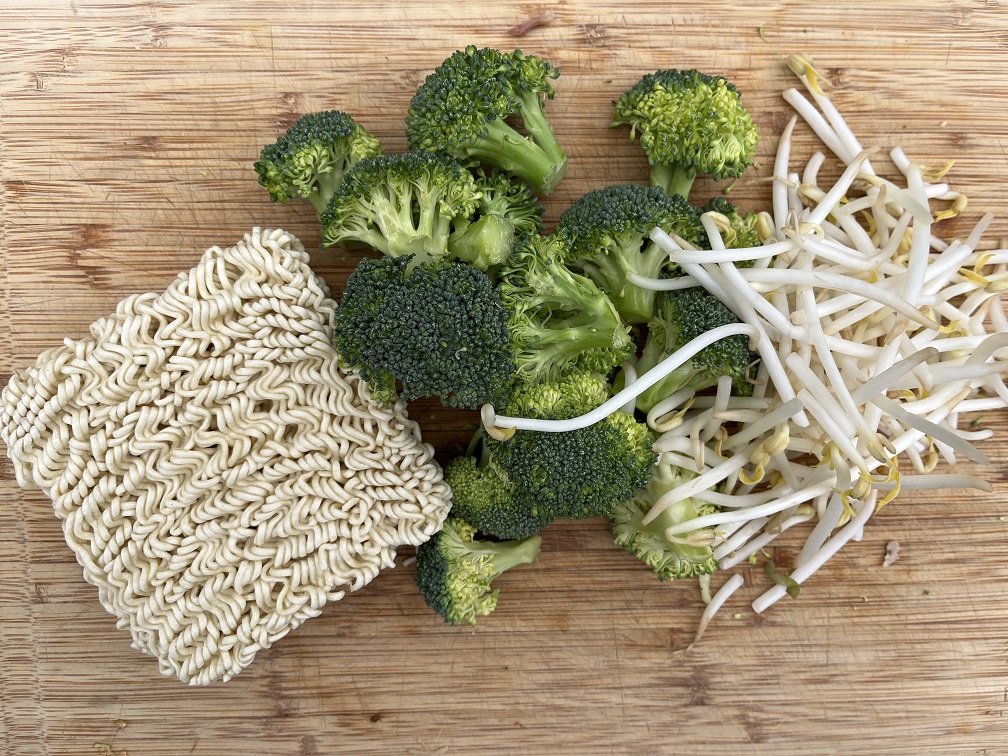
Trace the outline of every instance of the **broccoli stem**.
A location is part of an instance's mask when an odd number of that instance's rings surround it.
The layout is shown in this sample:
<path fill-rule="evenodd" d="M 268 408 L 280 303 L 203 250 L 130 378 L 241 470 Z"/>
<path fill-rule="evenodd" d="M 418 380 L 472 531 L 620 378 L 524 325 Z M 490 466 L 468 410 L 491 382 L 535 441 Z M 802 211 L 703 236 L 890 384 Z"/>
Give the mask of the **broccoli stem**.
<path fill-rule="evenodd" d="M 444 250 L 450 230 L 450 219 L 441 218 L 436 211 L 436 201 L 431 198 L 421 198 L 419 205 L 422 209 L 419 218 L 414 218 L 414 187 L 404 182 L 394 187 L 386 187 L 374 192 L 370 201 L 370 215 L 374 220 L 374 226 L 361 229 L 358 233 L 361 241 L 390 257 L 414 255 L 409 269 L 432 260 L 432 251 Z"/>
<path fill-rule="evenodd" d="M 680 195 L 686 200 L 694 182 L 696 175 L 695 171 L 689 171 L 677 165 L 651 164 L 650 169 L 650 176 L 651 184 L 663 187 L 669 195 Z"/>
<path fill-rule="evenodd" d="M 658 278 L 669 255 L 655 243 L 649 241 L 642 251 L 635 243 L 623 243 L 619 250 L 593 258 L 583 264 L 584 272 L 608 294 L 621 318 L 629 324 L 646 323 L 654 314 L 656 291 L 634 285 L 627 280 L 627 273 L 632 271 L 649 278 Z"/>
<path fill-rule="evenodd" d="M 640 513 L 640 520 L 635 523 L 638 530 L 663 538 L 667 529 L 695 519 L 700 515 L 692 498 L 686 498 L 667 507 L 645 526 L 642 519 L 647 515 L 646 511 Z M 656 465 L 653 472 L 652 479 L 647 488 L 647 495 L 652 504 L 662 496 L 695 476 L 679 467 L 672 464 L 663 462 Z M 680 545 L 679 550 L 685 553 L 692 547 Z M 703 555 L 704 548 L 697 548 L 697 553 Z"/>
<path fill-rule="evenodd" d="M 319 219 L 327 206 L 332 196 L 342 183 L 343 177 L 343 171 L 331 170 L 317 175 L 317 189 L 311 192 L 307 197 L 316 210 Z"/>
<path fill-rule="evenodd" d="M 550 315 L 543 324 L 530 323 L 522 335 L 526 347 L 519 350 L 517 357 L 520 372 L 533 381 L 555 377 L 559 370 L 580 354 L 593 350 L 624 349 L 630 342 L 630 338 L 610 300 L 605 296 L 589 296 L 597 287 L 589 279 L 569 272 L 565 268 L 548 265 L 544 267 L 534 267 L 526 272 L 525 279 L 530 291 L 529 298 L 536 302 L 536 308 Z"/>
<path fill-rule="evenodd" d="M 538 92 L 531 92 L 523 95 L 520 99 L 519 111 L 526 129 L 532 139 L 549 157 L 554 164 L 554 170 L 547 176 L 544 184 L 541 188 L 544 194 L 548 194 L 562 179 L 566 173 L 568 165 L 568 158 L 557 141 L 554 133 L 543 111 L 541 97 Z"/>
<path fill-rule="evenodd" d="M 514 242 L 515 228 L 511 221 L 496 215 L 485 215 L 481 218 L 468 226 L 462 234 L 452 234 L 449 240 L 449 250 L 454 258 L 467 262 L 485 271 L 503 263 L 510 253 Z"/>
<path fill-rule="evenodd" d="M 664 378 L 637 396 L 636 407 L 639 411 L 646 413 L 662 400 L 681 388 L 694 385 L 696 380 L 704 371 L 694 366 L 691 359 L 671 372 Z M 646 342 L 636 365 L 638 375 L 643 375 L 668 356 L 665 350 L 662 338 L 649 338 Z"/>
<path fill-rule="evenodd" d="M 519 349 L 516 358 L 518 372 L 528 383 L 533 383 L 555 379 L 565 368 L 583 355 L 598 351 L 624 348 L 630 337 L 621 329 L 600 329 L 596 321 L 580 316 L 574 316 L 558 322 L 552 320 L 550 325 L 542 326 L 533 325 L 522 332 L 524 347 Z"/>
<path fill-rule="evenodd" d="M 541 536 L 537 534 L 518 541 L 474 541 L 469 544 L 470 551 L 474 554 L 492 556 L 495 577 L 518 565 L 535 563 L 539 557 L 541 545 Z"/>
<path fill-rule="evenodd" d="M 555 187 L 566 171 L 566 158 L 561 166 L 546 151 L 530 138 L 524 136 L 499 118 L 487 124 L 487 131 L 478 142 L 464 148 L 469 156 L 488 163 L 525 180 L 540 193 L 547 194 Z"/>

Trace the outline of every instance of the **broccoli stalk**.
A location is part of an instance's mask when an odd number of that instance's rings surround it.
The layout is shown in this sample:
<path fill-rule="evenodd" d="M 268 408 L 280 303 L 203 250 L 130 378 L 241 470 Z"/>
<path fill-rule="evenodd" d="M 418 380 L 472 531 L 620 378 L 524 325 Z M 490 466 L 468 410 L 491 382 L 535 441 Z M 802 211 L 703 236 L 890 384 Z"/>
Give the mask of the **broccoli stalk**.
<path fill-rule="evenodd" d="M 720 326 L 739 322 L 737 318 L 721 301 L 700 286 L 686 289 L 664 292 L 658 297 L 656 314 L 648 324 L 648 335 L 636 366 L 637 374 L 642 375 L 664 359 L 704 332 Z M 690 388 L 696 391 L 715 386 L 720 376 L 731 375 L 734 392 L 739 395 L 751 395 L 753 387 L 749 379 L 750 367 L 757 357 L 748 349 L 748 339 L 744 336 L 730 336 L 706 347 L 664 378 L 637 397 L 636 407 L 645 413 L 665 397 L 682 388 Z"/>
<path fill-rule="evenodd" d="M 362 159 L 380 155 L 382 150 L 379 140 L 360 126 L 348 114 L 333 110 L 304 115 L 273 144 L 262 147 L 259 160 L 254 164 L 260 184 L 268 190 L 272 200 L 278 202 L 289 202 L 298 197 L 308 200 L 314 207 L 320 218 L 332 195 L 341 185 L 345 172 Z"/>
<path fill-rule="evenodd" d="M 503 573 L 519 565 L 535 563 L 539 558 L 542 537 L 534 535 L 519 541 L 495 542 L 475 539 L 477 529 L 457 516 L 450 516 L 439 531 L 417 549 L 415 581 L 424 600 L 451 625 L 469 624 L 475 626 L 478 616 L 486 616 L 493 612 L 498 602 L 499 590 L 492 587 L 492 583 Z"/>
<path fill-rule="evenodd" d="M 623 320 L 632 324 L 644 323 L 653 316 L 656 291 L 637 286 L 627 280 L 627 274 L 631 272 L 649 278 L 657 278 L 669 268 L 669 254 L 649 238 L 649 233 L 656 227 L 679 236 L 699 247 L 707 239 L 697 213 L 680 195 L 669 195 L 659 187 L 624 183 L 592 191 L 575 201 L 560 217 L 556 232 L 569 240 L 572 266 L 580 269 L 608 295 Z"/>
<path fill-rule="evenodd" d="M 477 220 L 471 222 L 458 224 L 449 239 L 449 248 L 452 256 L 461 261 L 470 263 L 486 271 L 490 271 L 505 262 L 514 247 L 516 241 L 514 224 L 505 217 L 496 215 L 484 215 Z"/>
<path fill-rule="evenodd" d="M 448 241 L 455 218 L 468 218 L 476 212 L 480 195 L 472 175 L 453 159 L 439 155 L 418 152 L 399 155 L 383 155 L 362 160 L 346 173 L 339 189 L 332 197 L 322 216 L 323 246 L 352 242 L 362 243 L 391 257 L 414 255 L 414 265 L 438 260 L 449 256 Z"/>
<path fill-rule="evenodd" d="M 533 383 L 555 379 L 566 369 L 576 366 L 607 373 L 627 359 L 634 347 L 629 335 L 629 329 L 621 320 L 613 304 L 591 279 L 573 272 L 564 262 L 570 255 L 569 245 L 562 237 L 555 235 L 544 237 L 537 235 L 529 238 L 502 268 L 500 288 L 502 300 L 509 309 L 509 327 L 515 350 L 518 375 L 524 382 Z"/>
<path fill-rule="evenodd" d="M 462 159 L 471 159 L 500 169 L 528 181 L 544 194 L 549 194 L 566 172 L 566 162 L 558 163 L 553 156 L 538 144 L 543 138 L 532 130 L 527 138 L 498 117 L 486 123 L 480 140 L 451 151 Z M 524 118 L 525 114 L 519 108 L 518 113 Z"/>
<path fill-rule="evenodd" d="M 479 434 L 482 452 L 454 458 L 445 468 L 445 479 L 453 491 L 453 512 L 484 532 L 502 538 L 522 538 L 537 532 L 554 520 L 606 516 L 615 505 L 647 484 L 657 457 L 652 448 L 654 437 L 648 427 L 626 412 L 616 412 L 602 421 L 582 429 L 559 433 L 520 431 L 504 442 Z M 508 414 L 549 419 L 568 419 L 592 410 L 609 398 L 609 385 L 599 374 L 586 371 L 570 371 L 555 382 L 516 386 L 506 406 Z"/>
<path fill-rule="evenodd" d="M 643 523 L 644 518 L 661 496 L 697 475 L 669 463 L 658 463 L 649 484 L 635 496 L 618 504 L 610 514 L 615 544 L 624 548 L 648 566 L 663 580 L 669 580 L 713 573 L 717 568 L 710 544 L 710 532 L 703 531 L 670 538 L 666 536 L 666 530 L 715 511 L 712 505 L 699 503 L 688 497 L 666 508 L 648 524 Z"/>
<path fill-rule="evenodd" d="M 736 88 L 723 77 L 706 75 L 695 70 L 664 69 L 646 75 L 615 101 L 613 126 L 630 125 L 630 139 L 640 133 L 640 143 L 648 158 L 651 183 L 662 187 L 669 193 L 687 197 L 697 174 L 702 172 L 716 179 L 740 177 L 753 159 L 759 135 L 748 113 L 741 104 L 741 96 Z"/>
<path fill-rule="evenodd" d="M 446 153 L 468 164 L 474 162 L 498 168 L 526 180 L 538 192 L 548 195 L 566 173 L 567 159 L 557 141 L 543 110 L 544 98 L 552 98 L 554 93 L 550 80 L 558 77 L 558 71 L 542 58 L 525 55 L 519 51 L 504 53 L 494 49 L 470 46 L 453 54 L 428 76 L 412 98 L 406 119 L 406 133 L 411 149 Z M 505 121 L 516 116 L 522 123 L 528 136 L 522 134 Z"/>

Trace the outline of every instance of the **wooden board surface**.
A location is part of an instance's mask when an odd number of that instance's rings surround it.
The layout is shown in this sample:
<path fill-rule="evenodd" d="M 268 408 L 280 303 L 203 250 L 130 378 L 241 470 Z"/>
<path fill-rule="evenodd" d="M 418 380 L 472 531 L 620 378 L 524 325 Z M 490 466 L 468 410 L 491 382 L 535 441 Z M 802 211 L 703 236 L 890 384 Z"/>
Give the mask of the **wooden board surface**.
<path fill-rule="evenodd" d="M 801 596 L 757 617 L 747 606 L 766 584 L 757 567 L 696 649 L 681 655 L 703 609 L 694 584 L 664 584 L 612 545 L 605 521 L 561 523 L 546 530 L 541 563 L 504 577 L 499 610 L 475 630 L 447 627 L 417 597 L 408 565 L 393 570 L 290 635 L 229 684 L 196 690 L 159 675 L 154 661 L 135 652 L 84 582 L 44 496 L 18 489 L 6 457 L 0 465 L 0 751 L 6 754 L 655 753 L 928 753 L 1008 753 L 1008 416 L 983 417 L 996 436 L 985 444 L 995 493 L 906 494 L 872 521 L 861 543 L 849 546 L 803 588 Z M 231 244 L 253 225 L 283 226 L 315 249 L 319 236 L 308 207 L 271 205 L 250 168 L 260 148 L 303 112 L 337 106 L 354 114 L 394 152 L 405 148 L 402 119 L 415 86 L 450 52 L 468 43 L 515 47 L 551 58 L 562 70 L 548 114 L 571 159 L 569 175 L 547 203 L 550 223 L 579 194 L 607 183 L 645 180 L 640 150 L 608 126 L 611 101 L 642 74 L 663 66 L 721 71 L 737 82 L 763 134 L 759 160 L 767 167 L 789 113 L 779 93 L 795 83 L 782 62 L 789 53 L 809 52 L 837 85 L 833 95 L 865 145 L 901 145 L 922 164 L 957 161 L 948 179 L 971 198 L 968 213 L 944 232 L 961 233 L 987 209 L 997 214 L 988 242 L 1008 236 L 1008 6 L 1003 2 L 687 3 L 492 3 L 333 3 L 27 2 L 0 3 L 0 319 L 0 371 L 4 379 L 66 336 L 77 336 L 128 293 L 162 289 L 210 244 Z M 468 417 L 418 405 L 413 411 L 444 459 L 452 455 Z M 315 269 L 338 291 L 355 258 L 322 251 L 312 254 Z M 733 187 L 732 198 L 755 209 L 768 205 L 765 167 Z M 548 7 L 554 21 L 516 41 L 507 30 Z M 797 535 L 772 550 L 785 567 L 797 550 Z M 886 542 L 903 546 L 898 563 L 881 567 Z M 806 156 L 817 144 L 801 129 L 798 151 Z"/>

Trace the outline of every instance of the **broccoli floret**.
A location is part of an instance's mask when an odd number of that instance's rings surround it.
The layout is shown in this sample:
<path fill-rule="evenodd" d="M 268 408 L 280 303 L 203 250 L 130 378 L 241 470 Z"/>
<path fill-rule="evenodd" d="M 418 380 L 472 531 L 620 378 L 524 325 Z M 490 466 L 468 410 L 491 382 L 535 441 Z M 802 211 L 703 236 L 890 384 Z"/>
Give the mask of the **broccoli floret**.
<path fill-rule="evenodd" d="M 542 230 L 544 208 L 527 183 L 495 169 L 490 171 L 480 168 L 475 171 L 475 179 L 480 198 L 476 214 L 470 219 L 457 219 L 448 242 L 449 252 L 453 257 L 471 263 L 484 270 L 493 270 L 505 261 L 514 248 L 530 236 Z"/>
<path fill-rule="evenodd" d="M 453 511 L 484 532 L 503 538 L 521 538 L 536 532 L 557 518 L 577 519 L 607 515 L 617 503 L 629 497 L 649 481 L 657 456 L 652 449 L 654 436 L 645 424 L 637 422 L 632 415 L 619 410 L 600 422 L 582 429 L 557 433 L 519 430 L 505 442 L 483 436 L 481 455 L 457 457 L 446 467 L 445 478 L 453 490 Z M 609 387 L 603 376 L 585 371 L 569 372 L 557 381 L 516 387 L 506 407 L 507 414 L 548 419 L 564 419 L 580 415 L 597 407 L 609 397 Z"/>
<path fill-rule="evenodd" d="M 669 355 L 705 332 L 717 327 L 740 322 L 737 317 L 716 297 L 701 287 L 663 292 L 658 296 L 656 314 L 648 324 L 648 335 L 636 366 L 637 374 L 642 375 Z M 693 357 L 639 396 L 636 405 L 641 412 L 647 412 L 663 398 L 682 388 L 691 388 L 696 391 L 715 386 L 719 377 L 726 374 L 732 377 L 733 391 L 738 395 L 747 396 L 752 394 L 753 386 L 749 379 L 750 370 L 757 357 L 748 347 L 748 337 L 741 334 L 724 338 L 702 349 Z"/>
<path fill-rule="evenodd" d="M 714 512 L 714 506 L 687 498 L 668 507 L 646 526 L 642 521 L 659 497 L 697 475 L 670 464 L 661 463 L 655 467 L 651 482 L 635 496 L 618 504 L 610 514 L 615 544 L 624 548 L 647 565 L 663 580 L 692 577 L 715 572 L 718 567 L 708 540 L 703 534 L 686 534 L 669 539 L 665 533 L 666 529 Z"/>
<path fill-rule="evenodd" d="M 361 375 L 372 385 L 375 398 L 380 401 L 395 400 L 397 379 L 402 385 L 402 397 L 408 400 L 424 396 L 438 396 L 448 406 L 475 408 L 487 402 L 502 402 L 506 397 L 516 368 L 507 327 L 507 314 L 498 292 L 485 273 L 470 265 L 447 260 L 412 267 L 412 255 L 396 258 L 363 258 L 349 277 L 334 323 L 334 346 L 347 365 L 360 369 Z"/>
<path fill-rule="evenodd" d="M 715 197 L 699 210 L 699 214 L 710 212 L 718 213 L 726 218 L 730 227 L 730 231 L 726 233 L 722 230 L 722 236 L 726 247 L 733 249 L 756 247 L 760 246 L 762 242 L 756 229 L 757 214 L 740 211 L 733 203 L 722 197 Z M 755 261 L 749 260 L 736 263 L 737 267 L 752 267 Z M 704 247 L 708 243 L 705 234 L 704 239 Z"/>
<path fill-rule="evenodd" d="M 535 563 L 538 559 L 541 545 L 541 536 L 534 535 L 522 540 L 501 542 L 476 539 L 476 528 L 458 517 L 449 515 L 441 530 L 417 548 L 415 580 L 423 599 L 451 625 L 476 624 L 477 617 L 489 615 L 496 607 L 500 591 L 492 586 L 493 581 L 506 571 L 519 565 Z"/>
<path fill-rule="evenodd" d="M 495 462 L 484 444 L 481 457 L 466 455 L 455 457 L 444 467 L 444 477 L 452 491 L 452 508 L 455 513 L 475 523 L 481 531 L 500 538 L 513 539 L 528 537 L 544 529 L 554 518 L 553 513 L 538 502 L 529 498 L 524 488 L 519 488 Z"/>
<path fill-rule="evenodd" d="M 519 378 L 531 384 L 555 379 L 569 368 L 580 367 L 608 374 L 632 354 L 634 345 L 629 335 L 629 327 L 622 322 L 614 305 L 592 280 L 571 270 L 564 261 L 570 257 L 569 243 L 562 237 L 554 234 L 546 237 L 537 235 L 528 238 L 502 267 L 500 287 L 502 299 L 509 310 L 509 329 L 513 341 Z"/>
<path fill-rule="evenodd" d="M 739 91 L 722 76 L 710 76 L 695 70 L 664 69 L 646 75 L 615 101 L 613 126 L 629 125 L 631 140 L 639 133 L 640 143 L 649 160 L 651 184 L 662 186 L 670 193 L 687 197 L 697 173 L 707 174 L 716 179 L 739 177 L 752 162 L 759 135 L 748 113 L 742 105 Z"/>
<path fill-rule="evenodd" d="M 480 197 L 475 181 L 469 171 L 449 157 L 421 152 L 398 155 L 384 155 L 363 159 L 347 172 L 340 187 L 332 197 L 321 218 L 323 229 L 323 246 L 355 242 L 362 243 L 391 257 L 414 255 L 414 265 L 439 260 L 449 256 L 448 241 L 455 218 L 469 218 L 475 213 Z"/>
<path fill-rule="evenodd" d="M 548 194 L 561 180 L 567 169 L 567 158 L 559 145 L 543 111 L 544 99 L 553 97 L 554 91 L 550 82 L 559 75 L 557 69 L 541 58 L 517 51 L 506 53 L 490 48 L 468 47 L 452 55 L 428 76 L 412 98 L 406 118 L 406 133 L 411 149 L 446 153 L 467 164 L 477 163 L 498 168 L 526 180 L 537 192 Z M 528 136 L 523 135 L 505 120 L 514 117 L 519 118 Z"/>
<path fill-rule="evenodd" d="M 650 278 L 657 278 L 668 265 L 669 254 L 649 238 L 650 231 L 656 227 L 678 235 L 695 246 L 701 246 L 706 237 L 697 213 L 681 195 L 669 195 L 660 187 L 635 184 L 622 184 L 591 191 L 573 203 L 560 217 L 556 231 L 570 240 L 570 254 L 573 265 L 583 271 L 609 296 L 623 320 L 633 324 L 646 322 L 654 312 L 655 291 L 637 286 L 627 281 L 627 273 L 632 272 Z"/>
<path fill-rule="evenodd" d="M 379 140 L 360 126 L 345 112 L 333 110 L 304 115 L 273 144 L 264 147 L 254 167 L 259 177 L 259 183 L 268 190 L 272 200 L 278 202 L 289 202 L 298 197 L 308 200 L 320 216 L 348 170 L 360 160 L 381 154 L 382 150 Z"/>

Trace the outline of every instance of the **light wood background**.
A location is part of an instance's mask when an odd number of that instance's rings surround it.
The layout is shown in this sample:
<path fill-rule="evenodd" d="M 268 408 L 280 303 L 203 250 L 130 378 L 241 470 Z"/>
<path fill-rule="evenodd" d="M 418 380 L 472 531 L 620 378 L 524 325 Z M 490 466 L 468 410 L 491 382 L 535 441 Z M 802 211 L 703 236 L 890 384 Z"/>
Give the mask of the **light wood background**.
<path fill-rule="evenodd" d="M 863 542 L 848 547 L 804 587 L 800 596 L 756 617 L 747 606 L 767 583 L 758 567 L 691 654 L 674 653 L 691 638 L 702 608 L 695 584 L 663 584 L 612 544 L 605 521 L 560 523 L 545 531 L 541 563 L 505 576 L 499 610 L 474 630 L 447 627 L 418 598 L 408 565 L 391 571 L 289 636 L 229 684 L 196 690 L 159 675 L 154 661 L 135 652 L 84 582 L 44 496 L 17 489 L 6 457 L 0 465 L 0 751 L 6 754 L 663 753 L 1008 753 L 1008 416 L 989 415 L 992 493 L 905 494 L 870 524 Z M 920 163 L 957 162 L 948 179 L 971 198 L 965 219 L 945 224 L 945 234 L 963 233 L 986 209 L 997 215 L 988 244 L 1008 236 L 1008 4 L 1001 2 L 648 2 L 470 3 L 118 2 L 0 1 L 0 380 L 30 364 L 42 349 L 78 335 L 128 293 L 162 289 L 210 244 L 231 244 L 253 225 L 284 226 L 315 250 L 319 235 L 308 206 L 272 206 L 250 167 L 260 148 L 305 111 L 336 107 L 352 113 L 393 151 L 405 149 L 402 118 L 413 90 L 443 58 L 466 43 L 520 48 L 552 59 L 563 71 L 547 113 L 570 157 L 569 175 L 547 203 L 550 223 L 580 193 L 608 183 L 645 180 L 643 153 L 608 125 L 611 101 L 644 73 L 666 66 L 723 72 L 737 83 L 761 129 L 760 161 L 769 167 L 779 131 L 791 116 L 779 93 L 796 82 L 783 65 L 788 53 L 809 52 L 835 83 L 834 97 L 865 145 L 901 145 Z M 413 411 L 444 460 L 456 452 L 468 416 L 418 404 Z M 730 197 L 754 210 L 767 206 L 766 166 L 735 186 Z M 356 259 L 318 250 L 313 264 L 337 292 Z M 519 40 L 509 36 L 511 26 L 548 8 L 554 21 Z M 786 567 L 800 543 L 797 534 L 772 550 L 777 563 Z M 903 547 L 896 565 L 880 566 L 889 540 Z M 799 156 L 817 144 L 800 128 Z M 721 189 L 701 182 L 696 197 Z"/>

